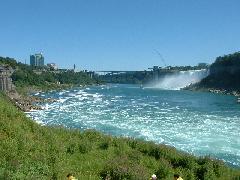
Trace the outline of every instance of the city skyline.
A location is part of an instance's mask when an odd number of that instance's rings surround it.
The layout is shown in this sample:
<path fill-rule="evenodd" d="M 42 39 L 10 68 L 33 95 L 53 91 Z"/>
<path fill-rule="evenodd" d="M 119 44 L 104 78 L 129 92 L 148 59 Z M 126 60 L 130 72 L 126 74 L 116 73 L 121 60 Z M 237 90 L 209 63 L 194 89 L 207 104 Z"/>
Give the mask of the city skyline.
<path fill-rule="evenodd" d="M 160 66 L 164 66 L 162 59 L 156 51 L 160 53 L 167 65 L 172 66 L 190 65 L 194 66 L 201 62 L 210 63 L 214 62 L 215 58 L 222 55 L 232 53 L 240 50 L 240 39 L 239 35 L 240 29 L 240 13 L 238 9 L 240 2 L 236 0 L 224 1 L 225 0 L 199 1 L 192 0 L 180 1 L 152 0 L 148 1 L 140 0 L 126 1 L 108 0 L 104 0 L 100 2 L 96 0 L 88 1 L 48 1 L 44 0 L 40 3 L 24 0 L 20 2 L 15 0 L 11 0 L 6 2 L 1 2 L 2 12 L 0 19 L 3 25 L 0 35 L 1 42 L 0 47 L 0 56 L 5 56 L 12 57 L 24 63 L 25 61 L 29 62 L 29 54 L 34 54 L 38 52 L 43 52 L 47 64 L 53 62 L 61 68 L 71 68 L 75 63 L 78 69 L 99 70 L 142 70 L 155 65 Z"/>
<path fill-rule="evenodd" d="M 36 67 L 40 67 L 44 66 L 44 57 L 42 53 L 36 53 L 32 55 L 30 55 L 30 65 Z"/>

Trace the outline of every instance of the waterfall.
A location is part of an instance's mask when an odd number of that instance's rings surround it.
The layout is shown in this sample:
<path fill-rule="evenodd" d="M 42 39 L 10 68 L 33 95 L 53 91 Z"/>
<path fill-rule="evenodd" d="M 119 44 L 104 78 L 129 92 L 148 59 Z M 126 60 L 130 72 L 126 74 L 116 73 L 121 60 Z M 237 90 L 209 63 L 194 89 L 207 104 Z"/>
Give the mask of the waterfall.
<path fill-rule="evenodd" d="M 152 87 L 157 88 L 171 90 L 179 90 L 191 84 L 198 83 L 196 82 L 202 81 L 200 80 L 204 78 L 209 74 L 208 70 L 204 69 L 200 70 L 197 70 L 181 71 L 178 72 L 173 74 L 164 76 L 159 78 L 159 80 L 154 82 Z"/>

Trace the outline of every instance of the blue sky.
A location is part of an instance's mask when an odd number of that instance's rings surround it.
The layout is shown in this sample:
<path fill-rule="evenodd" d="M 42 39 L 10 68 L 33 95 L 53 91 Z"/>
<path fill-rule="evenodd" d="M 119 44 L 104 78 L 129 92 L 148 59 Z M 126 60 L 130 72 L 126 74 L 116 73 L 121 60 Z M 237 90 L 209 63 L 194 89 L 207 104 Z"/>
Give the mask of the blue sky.
<path fill-rule="evenodd" d="M 165 59 L 167 65 L 195 65 L 199 62 L 203 62 L 212 63 L 215 59 L 218 56 L 230 53 L 240 50 L 240 0 L 20 0 L 0 0 L 1 13 L 0 14 L 0 56 L 6 56 L 13 57 L 23 62 L 26 60 L 29 64 L 29 55 L 40 51 L 44 54 L 46 63 L 53 62 L 57 63 L 61 68 L 71 68 L 75 63 L 78 69 L 99 70 L 142 70 L 155 65 L 163 66 L 161 59 L 153 49 L 157 49 Z"/>

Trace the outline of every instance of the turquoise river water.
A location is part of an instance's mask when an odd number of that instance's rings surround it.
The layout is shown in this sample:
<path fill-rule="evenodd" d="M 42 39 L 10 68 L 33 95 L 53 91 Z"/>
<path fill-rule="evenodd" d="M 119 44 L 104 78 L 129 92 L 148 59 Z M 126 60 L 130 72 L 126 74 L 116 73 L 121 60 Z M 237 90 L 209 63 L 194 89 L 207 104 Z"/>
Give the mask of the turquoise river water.
<path fill-rule="evenodd" d="M 38 93 L 34 95 L 46 98 L 56 98 L 57 102 L 41 104 L 44 110 L 41 110 L 28 112 L 28 115 L 41 124 L 46 125 L 61 125 L 70 128 L 78 128 L 82 130 L 89 129 L 95 129 L 104 133 L 119 136 L 124 136 L 133 137 L 165 144 L 173 146 L 179 149 L 199 156 L 206 155 L 220 159 L 233 166 L 240 167 L 240 104 L 237 104 L 236 97 L 209 93 L 185 91 L 173 90 L 164 90 L 153 88 L 143 88 L 133 85 L 121 85 L 112 84 L 102 86 L 68 89 L 70 90 L 55 91 L 44 93 Z"/>

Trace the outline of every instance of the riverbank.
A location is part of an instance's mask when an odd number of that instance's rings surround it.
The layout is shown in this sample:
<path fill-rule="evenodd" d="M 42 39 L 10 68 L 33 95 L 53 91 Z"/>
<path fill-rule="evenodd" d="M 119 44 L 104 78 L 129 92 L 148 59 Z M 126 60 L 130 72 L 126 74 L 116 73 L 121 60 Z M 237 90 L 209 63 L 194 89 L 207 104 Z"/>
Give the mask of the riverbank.
<path fill-rule="evenodd" d="M 42 92 L 55 91 L 73 88 L 76 87 L 85 87 L 88 85 L 83 85 L 65 84 L 52 84 L 48 86 L 44 88 L 43 88 L 40 86 L 31 86 L 17 87 L 16 90 L 8 91 L 7 90 L 6 94 L 11 100 L 14 105 L 18 108 L 24 112 L 27 112 L 33 110 L 41 110 L 42 108 L 37 104 L 44 103 L 51 103 L 56 101 L 56 99 L 50 98 L 43 98 L 35 95 L 33 94 L 38 94 Z"/>
<path fill-rule="evenodd" d="M 7 91 L 6 94 L 14 105 L 19 109 L 24 112 L 27 112 L 33 110 L 39 110 L 43 109 L 40 107 L 42 106 L 36 105 L 40 103 L 45 103 L 49 102 L 50 103 L 55 101 L 55 99 L 49 98 L 45 99 L 45 98 L 38 97 L 30 94 L 33 94 L 38 93 L 44 91 L 55 90 L 67 88 L 68 88 L 72 87 L 68 85 L 69 86 L 53 86 L 53 85 L 43 89 L 42 87 L 36 86 L 32 86 L 18 87 L 14 90 L 10 91 Z"/>
<path fill-rule="evenodd" d="M 221 161 L 214 160 L 207 157 L 196 157 L 186 153 L 179 151 L 174 148 L 164 145 L 132 139 L 124 138 L 118 138 L 102 134 L 95 131 L 80 131 L 75 129 L 69 130 L 64 128 L 41 126 L 29 119 L 12 105 L 6 96 L 0 94 L 0 112 L 1 116 L 0 137 L 1 141 L 0 146 L 0 177 L 15 179 L 26 179 L 30 178 L 45 179 L 53 178 L 54 179 L 64 179 L 68 173 L 72 173 L 79 179 L 99 179 L 109 175 L 114 179 L 148 179 L 154 173 L 161 179 L 172 179 L 173 173 L 178 173 L 182 175 L 184 179 L 204 179 L 208 178 L 213 179 L 230 179 L 240 177 L 240 170 L 232 169 L 228 167 Z"/>
<path fill-rule="evenodd" d="M 193 84 L 188 86 L 184 88 L 183 89 L 183 90 L 198 91 L 203 92 L 207 92 L 219 94 L 230 95 L 238 97 L 240 97 L 240 91 L 234 90 L 221 89 L 213 88 L 199 87 L 199 85 L 197 84 Z"/>
<path fill-rule="evenodd" d="M 49 98 L 45 99 L 40 97 L 29 95 L 24 95 L 20 94 L 16 91 L 9 91 L 11 92 L 6 92 L 6 94 L 14 105 L 19 109 L 24 112 L 27 112 L 33 110 L 42 110 L 41 106 L 40 106 L 36 104 L 43 103 L 51 103 L 56 101 L 55 99 Z"/>

